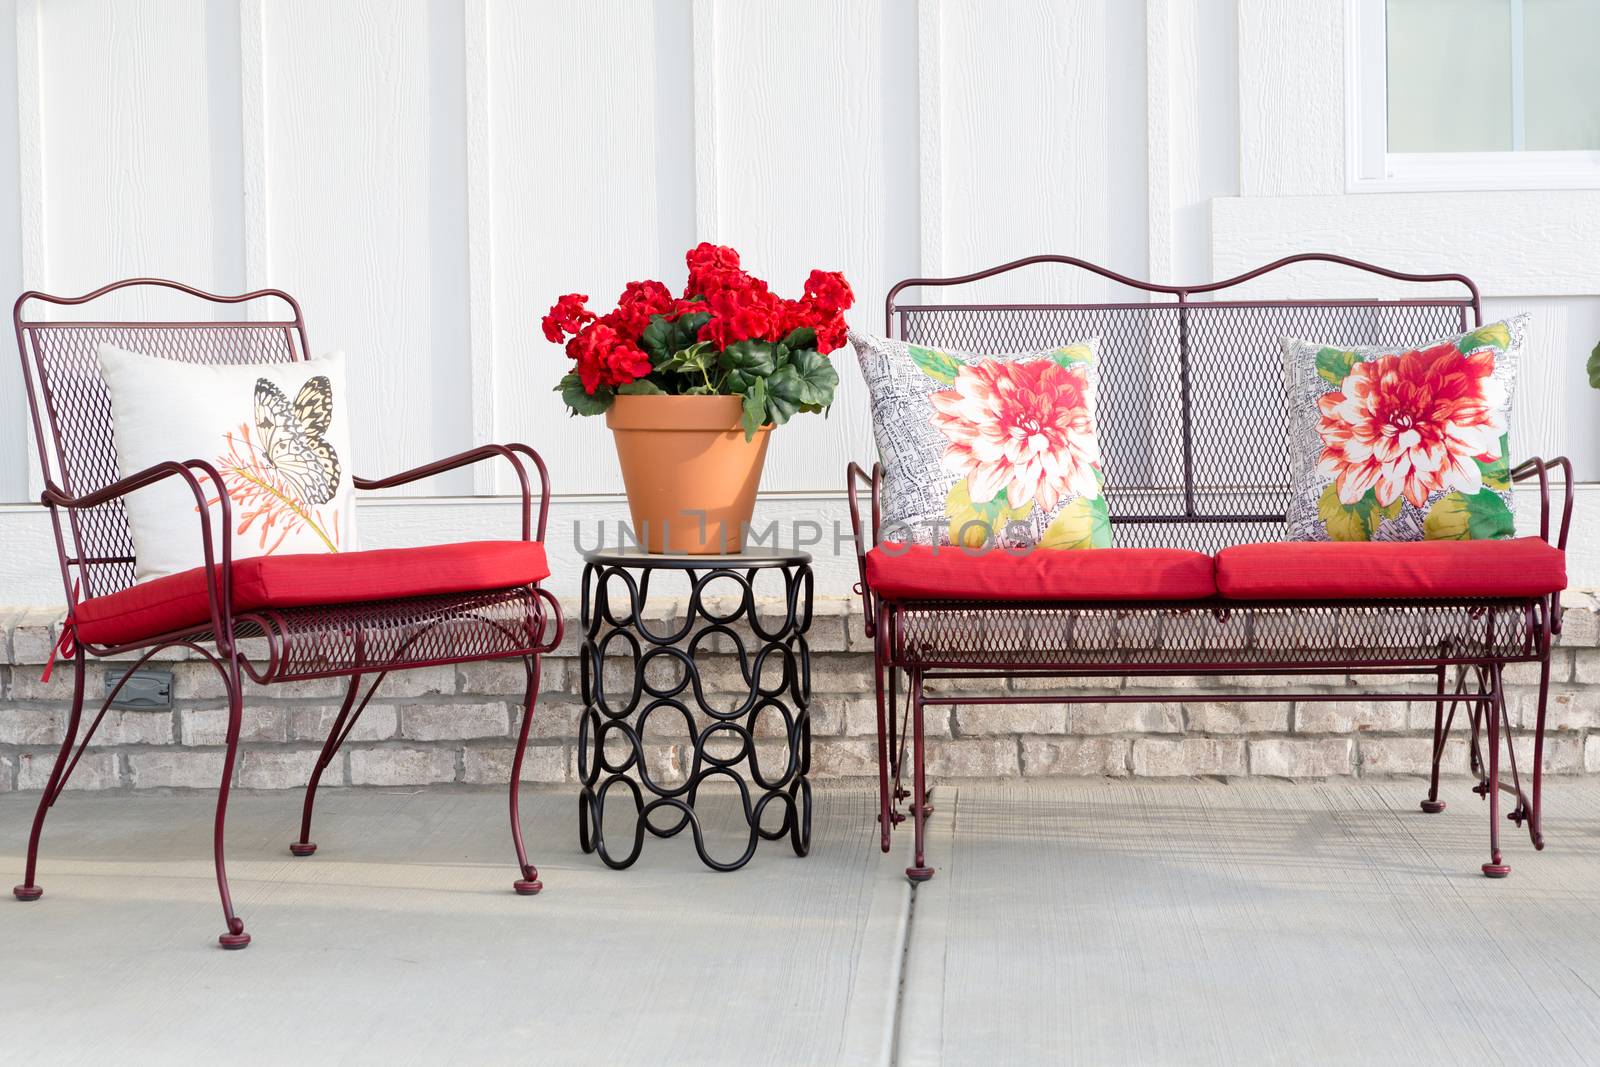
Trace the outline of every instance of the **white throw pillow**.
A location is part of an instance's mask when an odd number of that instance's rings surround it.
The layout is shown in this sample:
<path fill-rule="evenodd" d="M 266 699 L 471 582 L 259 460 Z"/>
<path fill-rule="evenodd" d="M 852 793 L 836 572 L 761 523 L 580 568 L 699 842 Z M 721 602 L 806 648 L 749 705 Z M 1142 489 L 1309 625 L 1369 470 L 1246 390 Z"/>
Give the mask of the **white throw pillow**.
<path fill-rule="evenodd" d="M 349 551 L 355 547 L 354 494 L 342 353 L 288 363 L 204 365 L 148 356 L 101 343 L 97 358 L 110 400 L 119 471 L 124 477 L 163 461 L 206 460 L 223 475 L 231 507 L 233 560 L 263 555 Z M 124 501 L 134 546 L 136 582 L 204 566 L 194 494 L 180 479 L 171 478 L 128 494 Z M 220 559 L 222 534 L 218 503 L 211 501 L 214 558 Z M 202 484 L 214 494 L 211 479 L 201 474 Z"/>

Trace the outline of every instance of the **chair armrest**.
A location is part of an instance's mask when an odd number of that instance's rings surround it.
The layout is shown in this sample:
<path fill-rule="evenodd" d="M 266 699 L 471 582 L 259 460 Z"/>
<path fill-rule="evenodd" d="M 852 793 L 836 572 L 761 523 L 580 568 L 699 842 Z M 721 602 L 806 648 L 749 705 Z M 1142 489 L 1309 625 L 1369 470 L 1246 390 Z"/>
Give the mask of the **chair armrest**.
<path fill-rule="evenodd" d="M 859 464 L 851 461 L 847 467 L 847 493 L 858 566 L 859 580 L 854 590 L 862 597 L 864 613 L 864 631 L 866 636 L 874 638 L 876 629 L 874 598 L 867 580 L 866 567 L 866 555 L 869 548 L 877 542 L 881 524 L 881 491 L 883 471 L 880 463 L 874 463 L 870 473 Z M 864 539 L 858 492 L 862 484 L 870 488 L 870 537 Z"/>
<path fill-rule="evenodd" d="M 485 445 L 425 465 L 384 477 L 371 479 L 359 477 L 353 479 L 356 488 L 364 490 L 378 490 L 406 484 L 500 456 L 510 463 L 517 477 L 522 498 L 522 539 L 543 541 L 546 533 L 550 495 L 550 487 L 547 469 L 540 455 L 530 447 L 519 443 Z M 519 456 L 526 456 L 537 471 L 540 484 L 540 500 L 537 527 L 532 522 L 532 494 L 528 471 Z"/>
<path fill-rule="evenodd" d="M 1558 468 L 1562 473 L 1563 503 L 1555 547 L 1565 551 L 1574 503 L 1572 466 L 1569 459 L 1563 456 L 1548 461 L 1537 457 L 1526 460 L 1509 473 L 1512 483 L 1537 478 L 1540 489 L 1540 537 L 1550 544 L 1550 495 L 1549 472 Z M 1547 613 L 1549 634 L 1560 635 L 1562 628 L 1562 614 L 1560 593 L 1555 593 L 1550 596 Z"/>
<path fill-rule="evenodd" d="M 1563 503 L 1555 547 L 1565 550 L 1574 505 L 1572 464 L 1567 457 L 1559 457 L 1549 460 L 1535 457 L 1525 460 L 1510 472 L 1510 478 L 1513 483 L 1536 478 L 1540 488 L 1540 537 L 1550 543 L 1550 490 L 1549 473 L 1558 468 L 1562 474 Z"/>
<path fill-rule="evenodd" d="M 188 486 L 195 500 L 202 542 L 202 556 L 206 572 L 213 627 L 221 651 L 232 643 L 231 561 L 232 524 L 230 499 L 221 475 L 211 463 L 192 458 L 185 461 L 164 461 L 127 476 L 91 493 L 74 496 L 53 485 L 48 485 L 41 495 L 41 503 L 50 508 L 62 508 L 71 511 L 94 508 L 124 497 L 132 492 L 172 477 L 181 478 Z M 219 559 L 213 547 L 211 506 L 217 505 L 221 531 Z M 69 592 L 68 624 L 77 599 L 75 592 Z M 215 489 L 215 498 L 211 497 L 202 479 L 207 479 Z"/>

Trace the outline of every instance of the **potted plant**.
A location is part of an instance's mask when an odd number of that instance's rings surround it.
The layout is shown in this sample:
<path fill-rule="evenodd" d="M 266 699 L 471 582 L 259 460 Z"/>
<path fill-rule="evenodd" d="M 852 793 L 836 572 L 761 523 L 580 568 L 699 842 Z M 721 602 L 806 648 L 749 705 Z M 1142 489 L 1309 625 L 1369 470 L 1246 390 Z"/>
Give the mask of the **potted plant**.
<path fill-rule="evenodd" d="M 545 338 L 564 345 L 575 366 L 556 386 L 573 415 L 605 415 L 615 441 L 636 536 L 649 552 L 702 554 L 739 551 L 750 520 L 771 428 L 802 412 L 822 412 L 831 404 L 839 378 L 827 357 L 847 340 L 843 312 L 853 305 L 853 291 L 839 272 L 812 271 L 798 300 L 781 299 L 764 282 L 743 270 L 735 249 L 703 243 L 687 253 L 688 283 L 681 298 L 653 279 L 628 283 L 611 313 L 597 316 L 586 307 L 586 294 L 562 295 L 541 322 Z"/>

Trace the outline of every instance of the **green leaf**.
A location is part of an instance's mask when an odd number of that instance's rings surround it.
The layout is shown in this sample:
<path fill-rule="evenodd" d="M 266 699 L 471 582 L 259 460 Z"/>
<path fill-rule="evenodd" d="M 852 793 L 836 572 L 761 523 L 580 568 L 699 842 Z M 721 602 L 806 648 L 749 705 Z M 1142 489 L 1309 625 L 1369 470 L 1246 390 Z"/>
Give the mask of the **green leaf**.
<path fill-rule="evenodd" d="M 908 352 L 913 361 L 927 375 L 946 384 L 953 383 L 963 364 L 947 353 L 932 349 L 912 345 L 908 347 Z"/>
<path fill-rule="evenodd" d="M 650 358 L 654 366 L 659 366 L 670 357 L 675 350 L 672 344 L 674 324 L 661 315 L 654 315 L 640 335 L 639 346 Z"/>
<path fill-rule="evenodd" d="M 1025 518 L 1032 509 L 1031 501 L 1018 510 L 1010 506 L 1008 494 L 1003 490 L 988 502 L 975 503 L 971 500 L 969 482 L 963 478 L 952 484 L 945 503 L 945 513 L 948 520 L 947 531 L 952 544 L 976 549 L 986 547 L 999 538 L 1008 524 Z"/>
<path fill-rule="evenodd" d="M 1457 344 L 1457 349 L 1463 353 L 1467 353 L 1482 347 L 1491 346 L 1503 351 L 1509 347 L 1510 341 L 1508 328 L 1504 322 L 1496 322 L 1480 328 L 1464 335 Z"/>
<path fill-rule="evenodd" d="M 613 395 L 609 388 L 601 387 L 592 395 L 585 391 L 581 380 L 576 373 L 569 373 L 563 377 L 555 388 L 561 395 L 563 400 L 574 415 L 593 415 L 602 414 L 611 406 Z"/>
<path fill-rule="evenodd" d="M 778 369 L 764 380 L 768 398 L 767 408 L 770 421 L 777 425 L 785 425 L 794 414 L 798 413 L 806 402 L 802 398 L 807 388 L 795 366 L 791 364 Z"/>
<path fill-rule="evenodd" d="M 1047 527 L 1039 543 L 1039 548 L 1054 549 L 1084 549 L 1110 547 L 1112 542 L 1108 507 L 1103 496 L 1090 500 L 1080 497 L 1066 504 Z"/>
<path fill-rule="evenodd" d="M 696 345 L 700 328 L 711 319 L 710 313 L 696 312 L 683 315 L 671 322 L 661 315 L 652 316 L 649 323 L 641 334 L 639 343 L 657 369 L 674 356 Z"/>
<path fill-rule="evenodd" d="M 796 351 L 816 347 L 816 337 L 815 330 L 810 327 L 797 327 L 782 339 L 781 344 L 792 351 Z"/>
<path fill-rule="evenodd" d="M 1070 368 L 1077 365 L 1090 363 L 1093 359 L 1093 349 L 1088 345 L 1080 345 L 1062 346 L 1051 352 L 1050 357 L 1054 362 L 1063 367 Z"/>
<path fill-rule="evenodd" d="M 824 407 L 831 404 L 839 378 L 829 359 L 813 349 L 800 349 L 793 353 L 790 364 L 796 372 L 802 386 L 799 402 L 802 407 Z"/>
<path fill-rule="evenodd" d="M 618 395 L 667 395 L 665 390 L 647 378 L 642 378 L 618 387 L 616 391 Z"/>
<path fill-rule="evenodd" d="M 1432 505 L 1424 519 L 1424 537 L 1430 540 L 1481 540 L 1510 538 L 1513 534 L 1513 516 L 1502 497 L 1492 490 L 1484 490 L 1470 496 L 1457 492 L 1448 493 Z"/>
<path fill-rule="evenodd" d="M 1467 498 L 1459 492 L 1452 492 L 1435 501 L 1425 515 L 1423 527 L 1425 540 L 1470 540 Z"/>
<path fill-rule="evenodd" d="M 710 384 L 700 383 L 684 390 L 682 395 L 722 395 L 716 387 Z"/>
<path fill-rule="evenodd" d="M 765 377 L 773 373 L 777 366 L 777 355 L 776 346 L 769 342 L 757 340 L 745 340 L 730 345 L 720 353 L 718 361 L 720 367 L 726 371 L 742 373 L 752 378 Z"/>
<path fill-rule="evenodd" d="M 1355 363 L 1359 362 L 1355 352 L 1327 347 L 1318 350 L 1315 363 L 1318 375 L 1335 386 L 1341 386 L 1350 373 Z"/>
<path fill-rule="evenodd" d="M 1470 538 L 1474 540 L 1505 539 L 1513 536 L 1514 528 L 1513 515 L 1502 497 L 1492 490 L 1484 490 L 1467 498 L 1468 526 Z"/>
<path fill-rule="evenodd" d="M 767 422 L 768 399 L 766 381 L 758 378 L 752 384 L 749 390 L 743 395 L 742 406 L 742 424 L 747 441 L 753 439 L 754 434 Z"/>
<path fill-rule="evenodd" d="M 697 342 L 677 352 L 655 366 L 656 370 L 663 373 L 704 374 L 712 367 L 713 359 L 708 342 Z"/>
<path fill-rule="evenodd" d="M 1508 458 L 1509 452 L 1509 433 L 1500 438 L 1500 456 L 1489 463 L 1479 459 L 1475 459 L 1480 471 L 1484 487 L 1498 491 L 1508 491 L 1511 487 Z"/>
<path fill-rule="evenodd" d="M 1590 355 L 1586 365 L 1589 383 L 1592 388 L 1600 389 L 1600 343 L 1597 343 Z"/>
<path fill-rule="evenodd" d="M 1329 484 L 1318 500 L 1318 513 L 1333 541 L 1371 541 L 1384 521 L 1398 517 L 1402 509 L 1402 501 L 1398 497 L 1387 506 L 1379 505 L 1374 490 L 1370 489 L 1355 504 L 1347 505 L 1340 500 L 1336 484 Z"/>

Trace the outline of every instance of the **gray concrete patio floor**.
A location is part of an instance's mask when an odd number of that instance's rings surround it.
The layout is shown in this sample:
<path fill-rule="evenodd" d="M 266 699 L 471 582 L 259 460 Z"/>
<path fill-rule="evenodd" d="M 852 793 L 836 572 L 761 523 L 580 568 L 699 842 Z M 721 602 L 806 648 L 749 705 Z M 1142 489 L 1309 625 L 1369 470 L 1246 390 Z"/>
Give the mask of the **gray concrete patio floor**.
<path fill-rule="evenodd" d="M 223 953 L 209 857 L 209 795 L 66 795 L 46 827 L 39 903 L 0 902 L 0 1035 L 9 1063 L 874 1063 L 1294 1063 L 1597 1062 L 1600 1047 L 1600 783 L 1559 781 L 1548 790 L 1547 849 L 1538 855 L 1508 823 L 1509 880 L 1482 879 L 1485 811 L 1462 782 L 1450 785 L 1443 815 L 1418 812 L 1419 783 L 960 783 L 939 788 L 929 856 L 940 875 L 913 894 L 902 877 L 910 831 L 899 831 L 892 856 L 876 851 L 870 790 L 858 785 L 818 788 L 813 855 L 797 860 L 784 842 L 765 843 L 746 870 L 724 876 L 701 869 L 686 839 L 650 840 L 637 867 L 614 873 L 577 849 L 573 791 L 527 791 L 524 820 L 547 890 L 533 899 L 514 896 L 502 794 L 497 791 L 330 791 L 319 804 L 316 857 L 297 861 L 286 853 L 300 803 L 293 794 L 238 794 L 229 824 L 235 898 L 255 941 L 244 953 Z M 16 882 L 33 797 L 0 796 L 0 867 Z"/>

